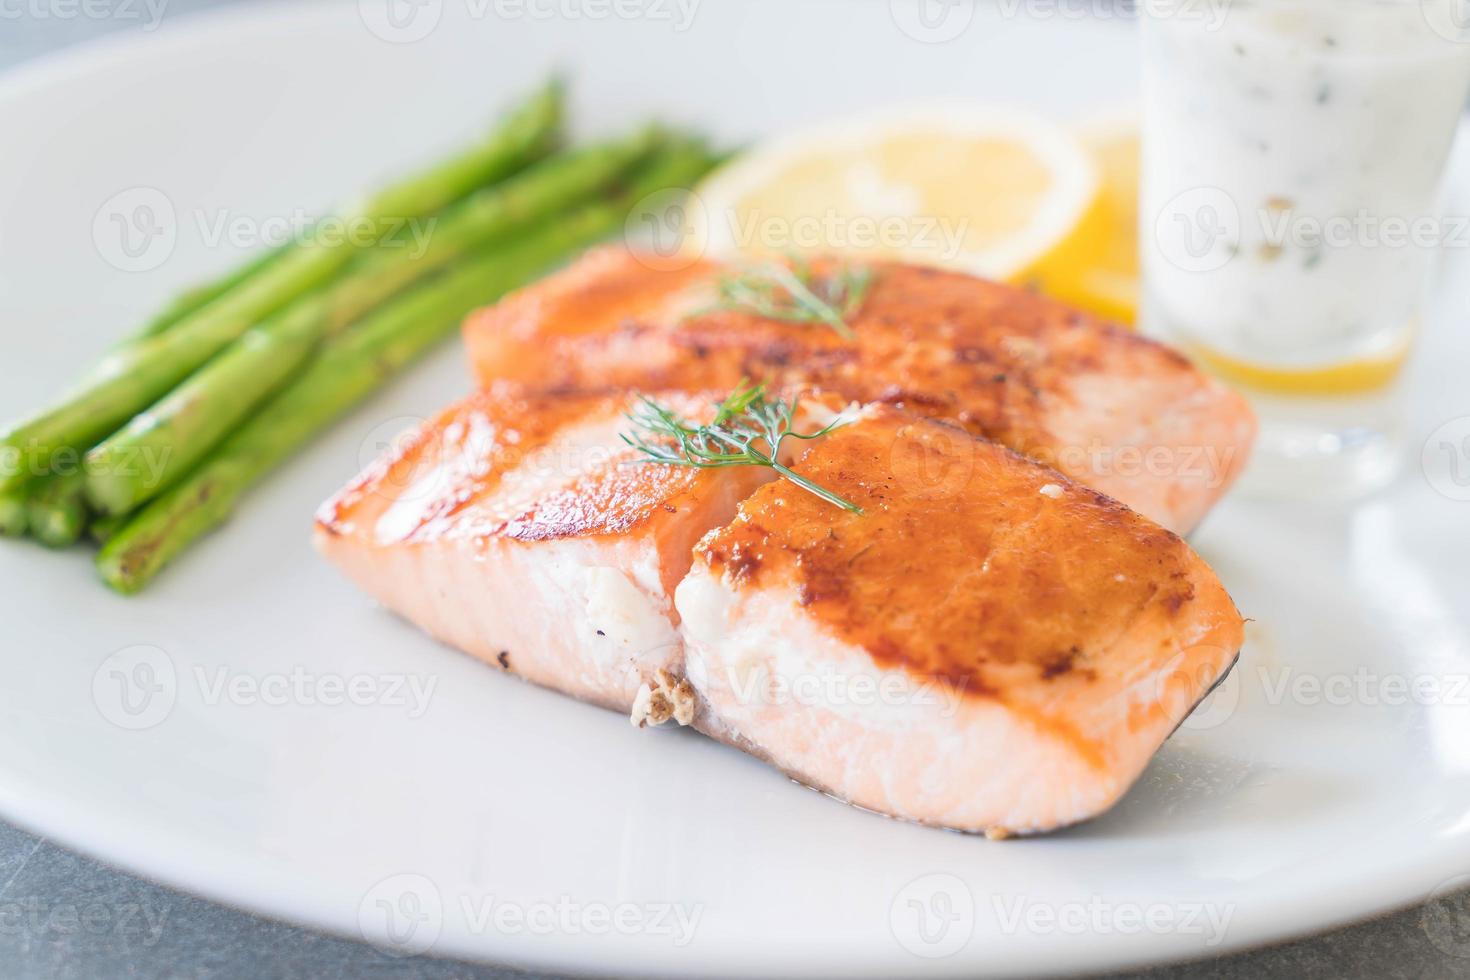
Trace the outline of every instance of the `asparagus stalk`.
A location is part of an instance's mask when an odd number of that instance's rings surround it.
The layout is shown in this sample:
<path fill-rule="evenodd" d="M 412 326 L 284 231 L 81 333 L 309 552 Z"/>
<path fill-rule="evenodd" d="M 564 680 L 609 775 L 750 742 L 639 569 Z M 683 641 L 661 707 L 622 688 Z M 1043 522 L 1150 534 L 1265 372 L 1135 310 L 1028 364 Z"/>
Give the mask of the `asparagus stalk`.
<path fill-rule="evenodd" d="M 353 246 L 372 236 L 343 236 L 342 240 L 315 239 L 291 244 L 280 257 L 224 295 L 173 324 L 167 330 L 111 353 L 64 400 L 10 431 L 0 443 L 44 464 L 61 448 L 90 445 L 113 432 L 263 318 L 334 277 L 354 256 Z M 346 211 L 348 226 L 385 228 L 388 223 L 426 215 L 460 199 L 482 184 L 505 177 L 546 152 L 557 135 L 563 99 L 560 86 L 553 82 L 513 113 L 487 140 L 439 166 L 380 192 Z M 25 476 L 22 472 L 0 472 L 0 491 L 12 488 Z"/>
<path fill-rule="evenodd" d="M 0 493 L 0 536 L 9 537 L 18 537 L 25 534 L 28 528 L 28 495 L 23 487 L 15 490 Z"/>
<path fill-rule="evenodd" d="M 283 248 L 274 248 L 251 260 L 247 264 L 217 280 L 195 286 L 181 293 L 139 330 L 132 340 L 150 337 L 160 334 L 256 275 L 281 256 Z"/>
<path fill-rule="evenodd" d="M 29 498 L 27 520 L 31 534 L 41 543 L 52 548 L 68 547 L 79 540 L 87 526 L 88 514 L 83 497 L 83 474 L 79 469 L 69 473 L 45 477 Z"/>
<path fill-rule="evenodd" d="M 630 204 L 660 189 L 688 186 L 708 169 L 711 160 L 701 146 L 688 143 L 672 148 L 645 169 L 617 202 L 589 205 L 512 244 L 490 248 L 430 282 L 397 299 L 327 345 L 308 369 L 211 453 L 189 477 L 151 502 L 110 539 L 97 557 L 98 572 L 107 584 L 124 595 L 138 592 L 193 541 L 227 519 L 240 496 L 324 428 L 456 328 L 466 314 L 529 281 L 559 261 L 615 232 L 626 218 Z"/>
<path fill-rule="evenodd" d="M 163 398 L 87 454 L 87 499 L 103 514 L 127 513 L 180 479 L 260 402 L 292 377 L 310 357 L 318 343 L 364 315 L 404 287 L 478 247 L 585 200 L 609 185 L 647 153 L 663 136 L 651 127 L 631 136 L 558 155 L 450 209 L 421 253 L 400 245 L 369 252 L 361 266 L 325 290 L 303 300 L 251 330 Z"/>
<path fill-rule="evenodd" d="M 106 544 L 127 522 L 131 515 L 94 515 L 88 527 L 88 535 L 99 545 Z"/>

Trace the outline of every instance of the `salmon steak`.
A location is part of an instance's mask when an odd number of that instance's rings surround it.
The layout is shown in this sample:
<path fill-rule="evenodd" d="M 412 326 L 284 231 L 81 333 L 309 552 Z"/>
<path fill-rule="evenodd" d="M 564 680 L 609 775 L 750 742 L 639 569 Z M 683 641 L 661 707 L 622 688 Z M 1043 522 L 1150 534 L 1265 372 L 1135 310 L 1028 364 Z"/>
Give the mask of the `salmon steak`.
<path fill-rule="evenodd" d="M 672 590 L 689 568 L 692 547 L 705 532 L 732 519 L 740 501 L 773 474 L 750 467 L 710 470 L 627 465 L 635 452 L 620 439 L 630 399 L 623 395 L 515 397 L 482 392 L 453 407 L 410 434 L 319 510 L 315 534 L 317 548 L 370 596 L 439 639 L 503 670 L 594 704 L 627 713 L 645 682 L 682 665 L 682 645 L 672 604 Z M 664 401 L 696 417 L 710 408 L 712 399 L 673 394 Z"/>
<path fill-rule="evenodd" d="M 1191 530 L 1228 488 L 1246 462 L 1256 431 L 1255 415 L 1242 397 L 1195 368 L 1184 356 L 1161 344 L 1034 294 L 954 272 L 893 263 L 864 265 L 871 277 L 860 303 L 845 315 L 848 337 L 822 323 L 784 318 L 758 305 L 720 301 L 737 270 L 709 261 L 676 264 L 616 248 L 608 248 L 468 319 L 463 334 L 481 386 L 515 384 L 556 391 L 595 388 L 729 390 L 746 378 L 776 385 L 808 385 L 861 403 L 878 402 L 949 422 L 1009 447 L 1113 498 L 1179 534 Z M 815 283 L 835 277 L 841 265 L 830 259 L 813 265 Z"/>
<path fill-rule="evenodd" d="M 1165 738 L 1232 663 L 1241 640 L 1241 619 L 1213 574 L 1177 536 L 1096 491 L 965 430 L 879 404 L 860 409 L 816 396 L 802 403 L 803 431 L 814 435 L 843 406 L 836 428 L 818 439 L 776 446 L 791 475 L 752 464 L 701 468 L 645 462 L 624 438 L 639 400 L 623 393 L 534 394 L 492 389 L 473 396 L 420 427 L 319 510 L 317 547 L 362 589 L 435 637 L 524 679 L 630 715 L 640 725 L 677 721 L 750 752 L 799 780 L 860 806 L 911 821 L 996 834 L 1040 832 L 1094 816 L 1117 800 Z M 691 423 L 715 418 L 719 396 L 662 393 L 652 400 Z M 790 479 L 820 484 L 863 512 L 849 512 Z"/>
<path fill-rule="evenodd" d="M 1157 749 L 1233 664 L 1243 639 L 1243 621 L 1215 574 L 1179 537 L 1111 499 L 1006 449 L 947 425 L 876 405 L 808 451 L 794 470 L 861 506 L 862 515 L 839 510 L 786 480 L 765 484 L 741 504 L 736 520 L 704 537 L 675 599 L 686 647 L 685 674 L 699 701 L 699 729 L 761 757 L 802 782 L 859 806 L 911 821 L 1000 836 L 1048 831 L 1093 817 L 1113 805 L 1135 781 Z"/>

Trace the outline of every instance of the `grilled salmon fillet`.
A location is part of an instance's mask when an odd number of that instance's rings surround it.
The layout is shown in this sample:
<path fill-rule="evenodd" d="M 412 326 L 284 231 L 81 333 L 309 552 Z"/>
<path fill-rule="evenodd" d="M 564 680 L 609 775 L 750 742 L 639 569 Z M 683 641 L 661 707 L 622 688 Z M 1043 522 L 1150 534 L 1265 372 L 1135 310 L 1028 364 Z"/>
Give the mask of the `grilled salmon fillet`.
<path fill-rule="evenodd" d="M 703 533 L 732 519 L 739 501 L 771 477 L 769 471 L 750 467 L 709 470 L 626 465 L 636 453 L 621 441 L 627 395 L 521 396 L 481 393 L 453 407 L 419 428 L 319 509 L 315 537 L 318 549 L 367 593 L 444 642 L 535 683 L 620 711 L 629 711 L 638 691 L 661 670 L 680 667 L 683 651 L 670 596 L 692 561 L 691 548 Z M 711 399 L 669 394 L 660 400 L 694 419 L 711 409 Z"/>
<path fill-rule="evenodd" d="M 321 508 L 317 520 L 317 547 L 365 591 L 433 635 L 511 673 L 586 701 L 657 722 L 672 717 L 769 761 L 798 779 L 853 803 L 901 818 L 965 830 L 1018 834 L 1052 829 L 1096 815 L 1121 797 L 1162 741 L 1231 665 L 1241 642 L 1242 621 L 1214 575 L 1178 537 L 1094 490 L 954 426 L 873 404 L 790 462 L 800 475 L 862 507 L 853 515 L 760 467 L 701 469 L 631 464 L 637 452 L 622 441 L 630 395 L 485 392 L 473 396 L 420 427 Z M 664 393 L 657 401 L 688 419 L 708 419 L 715 397 Z M 822 427 L 839 402 L 811 399 L 800 432 Z"/>
<path fill-rule="evenodd" d="M 872 286 L 847 322 L 856 336 L 851 342 L 821 324 L 786 322 L 716 307 L 716 284 L 729 270 L 708 261 L 676 268 L 617 248 L 604 250 L 470 318 L 463 332 L 478 379 L 485 386 L 510 383 L 565 390 L 612 386 L 640 389 L 728 390 L 745 378 L 779 385 L 806 384 L 861 402 L 881 402 L 952 422 L 1060 470 L 1181 534 L 1193 528 L 1228 487 L 1245 463 L 1255 434 L 1255 418 L 1243 398 L 1199 371 L 1182 354 L 1029 292 L 951 272 L 899 264 L 874 264 Z M 818 277 L 834 268 L 831 262 L 814 266 Z"/>
<path fill-rule="evenodd" d="M 807 451 L 795 471 L 864 508 L 861 516 L 840 510 L 787 481 L 768 483 L 743 502 L 736 520 L 704 537 L 675 599 L 686 644 L 685 675 L 702 703 L 696 723 L 702 730 L 762 757 L 799 780 L 865 808 L 922 823 L 1002 835 L 1050 830 L 1095 816 L 1117 802 L 1164 740 L 1233 663 L 1242 641 L 1243 621 L 1216 577 L 1179 537 L 1091 489 L 957 428 L 878 406 Z"/>

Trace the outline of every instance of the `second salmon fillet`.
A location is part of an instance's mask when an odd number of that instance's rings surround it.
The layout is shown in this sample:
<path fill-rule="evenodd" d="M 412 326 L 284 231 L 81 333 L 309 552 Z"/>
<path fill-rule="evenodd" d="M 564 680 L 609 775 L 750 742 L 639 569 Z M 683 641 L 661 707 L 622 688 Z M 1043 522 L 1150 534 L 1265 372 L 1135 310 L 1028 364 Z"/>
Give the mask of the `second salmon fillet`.
<path fill-rule="evenodd" d="M 955 423 L 973 434 L 999 442 L 1092 487 L 1180 534 L 1190 531 L 1229 487 L 1247 460 L 1255 434 L 1255 416 L 1242 397 L 1196 369 L 1184 356 L 1162 345 L 1026 291 L 952 272 L 893 263 L 872 264 L 870 286 L 848 318 L 850 341 L 821 323 L 793 322 L 720 304 L 719 287 L 736 270 L 707 261 L 677 267 L 621 249 L 604 250 L 468 319 L 463 333 L 479 382 L 486 386 L 506 383 L 562 390 L 615 386 L 639 389 L 729 390 L 744 378 L 780 385 L 808 385 L 864 403 L 879 402 Z M 831 261 L 814 265 L 814 284 L 836 273 Z"/>

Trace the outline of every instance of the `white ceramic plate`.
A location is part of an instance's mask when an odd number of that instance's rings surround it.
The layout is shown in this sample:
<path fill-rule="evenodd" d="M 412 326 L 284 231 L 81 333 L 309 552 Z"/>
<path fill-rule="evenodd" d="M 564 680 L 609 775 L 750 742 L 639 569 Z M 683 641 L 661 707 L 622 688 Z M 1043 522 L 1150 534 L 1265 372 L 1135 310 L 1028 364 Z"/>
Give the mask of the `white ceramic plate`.
<path fill-rule="evenodd" d="M 1415 374 L 1412 438 L 1429 452 L 1390 493 L 1355 508 L 1227 502 L 1195 540 L 1255 623 L 1233 680 L 1178 733 L 1116 812 L 1065 834 L 1002 844 L 895 823 L 833 803 L 739 754 L 692 736 L 639 734 L 622 719 L 496 675 L 375 609 L 309 551 L 311 510 L 395 432 L 468 388 L 457 351 L 449 349 L 343 424 L 247 501 L 234 525 L 202 544 L 143 597 L 123 601 L 94 583 L 85 553 L 52 554 L 15 542 L 0 546 L 0 813 L 41 833 L 190 890 L 278 917 L 441 954 L 568 970 L 667 975 L 1043 973 L 1206 955 L 1297 934 L 1422 899 L 1470 869 L 1470 562 L 1467 343 L 1453 316 L 1468 296 L 1441 294 Z M 357 4 L 230 13 L 94 46 L 9 77 L 0 96 L 0 309 L 4 309 L 0 416 L 36 404 L 179 285 L 234 261 L 236 250 L 205 241 L 222 215 L 252 224 L 328 205 L 345 190 L 428 157 L 478 129 L 495 107 L 557 65 L 573 72 L 583 128 L 609 128 L 657 112 L 739 139 L 880 102 L 935 96 L 1018 102 L 1073 115 L 1132 95 L 1133 38 L 1127 24 L 980 15 L 949 43 L 922 43 L 956 26 L 895 19 L 886 3 L 703 2 L 684 31 L 673 0 L 648 3 L 644 20 L 496 16 L 494 6 L 426 3 L 438 26 L 415 43 L 388 43 L 365 27 Z M 123 249 L 112 213 L 136 217 L 157 191 L 173 210 L 177 235 Z M 1466 255 L 1453 253 L 1443 278 L 1469 283 Z M 1431 940 L 1454 944 L 1454 933 L 1426 922 Z M 427 25 L 410 19 L 394 28 L 400 41 Z M 369 704 L 341 703 L 340 684 Z"/>

